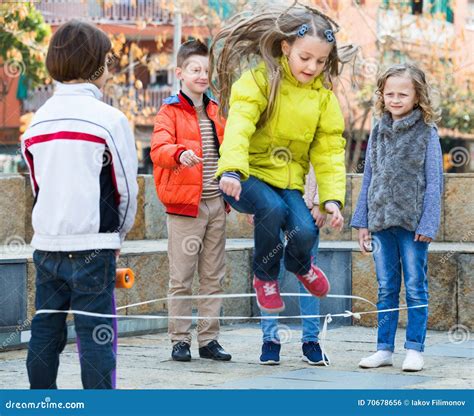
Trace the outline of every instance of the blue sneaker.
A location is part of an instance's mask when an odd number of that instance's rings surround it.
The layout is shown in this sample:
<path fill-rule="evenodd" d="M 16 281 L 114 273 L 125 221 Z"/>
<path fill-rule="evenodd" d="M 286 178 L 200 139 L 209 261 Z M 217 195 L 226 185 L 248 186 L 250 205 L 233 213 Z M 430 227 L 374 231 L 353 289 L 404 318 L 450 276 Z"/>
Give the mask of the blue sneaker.
<path fill-rule="evenodd" d="M 262 346 L 262 353 L 260 357 L 260 364 L 267 365 L 278 365 L 280 362 L 280 354 L 281 344 L 270 341 L 265 341 Z"/>
<path fill-rule="evenodd" d="M 319 342 L 310 341 L 302 344 L 302 348 L 303 354 L 302 360 L 312 365 L 325 365 L 323 358 L 323 354 Z M 324 357 L 327 365 L 331 364 L 328 358 L 325 354 Z"/>

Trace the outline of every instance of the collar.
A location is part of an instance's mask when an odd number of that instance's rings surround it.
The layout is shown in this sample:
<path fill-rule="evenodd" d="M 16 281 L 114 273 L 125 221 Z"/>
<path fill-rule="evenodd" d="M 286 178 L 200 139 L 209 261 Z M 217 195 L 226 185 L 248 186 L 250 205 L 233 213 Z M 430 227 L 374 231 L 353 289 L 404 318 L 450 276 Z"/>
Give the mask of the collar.
<path fill-rule="evenodd" d="M 94 84 L 85 82 L 86 83 L 68 84 L 57 82 L 55 84 L 55 95 L 87 95 L 92 96 L 98 99 L 101 99 L 103 95 L 101 91 Z"/>
<path fill-rule="evenodd" d="M 194 104 L 191 98 L 185 94 L 182 90 L 180 90 L 178 95 L 181 99 L 181 101 L 184 105 L 186 109 L 190 110 L 194 110 L 195 105 Z M 211 100 L 206 94 L 203 94 L 203 104 L 206 109 L 208 105 Z"/>
<path fill-rule="evenodd" d="M 409 129 L 422 118 L 422 113 L 419 108 L 415 108 L 411 113 L 401 119 L 397 120 L 393 120 L 392 116 L 388 111 L 384 112 L 380 122 L 381 126 L 381 131 L 385 132 L 389 131 L 398 132 Z"/>
<path fill-rule="evenodd" d="M 284 76 L 289 82 L 298 87 L 312 89 L 320 89 L 323 85 L 323 79 L 324 75 L 323 73 L 318 76 L 312 81 L 304 84 L 298 81 L 293 75 L 289 66 L 288 59 L 284 54 L 279 59 L 280 64 L 283 69 Z"/>

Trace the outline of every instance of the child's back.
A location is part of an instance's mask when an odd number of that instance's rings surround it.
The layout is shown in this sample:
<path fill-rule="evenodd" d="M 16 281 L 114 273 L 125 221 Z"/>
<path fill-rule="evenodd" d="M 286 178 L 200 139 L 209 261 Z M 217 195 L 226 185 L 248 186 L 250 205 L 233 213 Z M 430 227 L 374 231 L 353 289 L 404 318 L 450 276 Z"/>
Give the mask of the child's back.
<path fill-rule="evenodd" d="M 35 249 L 33 258 L 37 274 L 36 281 L 35 307 L 37 311 L 42 309 L 62 311 L 74 310 L 95 313 L 99 316 L 74 315 L 75 329 L 80 347 L 81 375 L 84 388 L 113 388 L 116 359 L 113 344 L 114 333 L 112 319 L 100 316 L 115 313 L 114 291 L 116 268 L 116 254 L 126 234 L 132 227 L 136 211 L 137 183 L 137 157 L 133 135 L 124 114 L 100 101 L 102 88 L 107 77 L 106 59 L 112 45 L 106 34 L 87 23 L 72 21 L 60 27 L 52 38 L 46 62 L 49 73 L 58 83 L 54 95 L 36 113 L 31 125 L 22 138 L 22 150 L 29 168 L 35 202 L 32 217 L 34 236 L 31 244 Z M 27 365 L 31 388 L 57 388 L 56 382 L 60 355 L 67 342 L 66 313 L 39 313 L 32 320 Z M 97 333 L 105 331 L 110 336 L 97 341 Z"/>
<path fill-rule="evenodd" d="M 120 111 L 100 101 L 102 95 L 95 85 L 87 83 L 73 84 L 58 84 L 54 95 L 36 113 L 29 128 L 22 137 L 25 156 L 31 170 L 31 178 L 36 198 L 32 220 L 35 233 L 32 242 L 33 247 L 46 251 L 82 250 L 100 248 L 120 248 L 121 240 L 133 224 L 136 208 L 137 185 L 136 180 L 137 163 L 134 141 L 130 133 L 127 119 Z"/>

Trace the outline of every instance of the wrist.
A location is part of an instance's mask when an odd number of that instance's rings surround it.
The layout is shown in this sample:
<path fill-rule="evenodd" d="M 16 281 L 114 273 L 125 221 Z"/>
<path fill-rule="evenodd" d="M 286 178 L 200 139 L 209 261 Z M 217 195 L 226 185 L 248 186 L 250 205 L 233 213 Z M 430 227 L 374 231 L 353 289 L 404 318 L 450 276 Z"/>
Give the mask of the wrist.
<path fill-rule="evenodd" d="M 229 172 L 224 172 L 221 177 L 224 178 L 224 177 L 229 178 L 235 179 L 239 181 L 240 183 L 240 174 L 239 172 L 231 171 L 227 171 Z"/>
<path fill-rule="evenodd" d="M 178 151 L 175 158 L 178 163 L 182 163 L 181 161 L 181 157 L 182 155 L 186 150 L 187 149 L 182 149 Z"/>
<path fill-rule="evenodd" d="M 342 209 L 342 205 L 341 202 L 340 202 L 336 200 L 329 200 L 325 202 L 324 205 L 326 208 L 327 204 L 328 204 L 332 203 L 336 205 L 340 211 Z"/>

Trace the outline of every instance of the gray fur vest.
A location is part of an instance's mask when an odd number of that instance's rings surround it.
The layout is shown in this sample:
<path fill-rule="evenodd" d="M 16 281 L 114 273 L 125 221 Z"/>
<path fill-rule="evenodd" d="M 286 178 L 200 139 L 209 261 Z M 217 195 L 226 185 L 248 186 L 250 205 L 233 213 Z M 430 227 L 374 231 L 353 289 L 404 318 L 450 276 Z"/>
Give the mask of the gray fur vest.
<path fill-rule="evenodd" d="M 432 127 L 425 123 L 420 109 L 415 109 L 411 114 L 400 120 L 393 121 L 390 113 L 385 113 L 378 125 L 374 130 L 371 140 L 370 162 L 372 169 L 372 177 L 368 192 L 368 223 L 369 231 L 374 232 L 397 226 L 404 228 L 410 231 L 415 231 L 420 221 L 423 210 L 424 195 L 426 190 L 425 169 L 425 158 Z"/>

